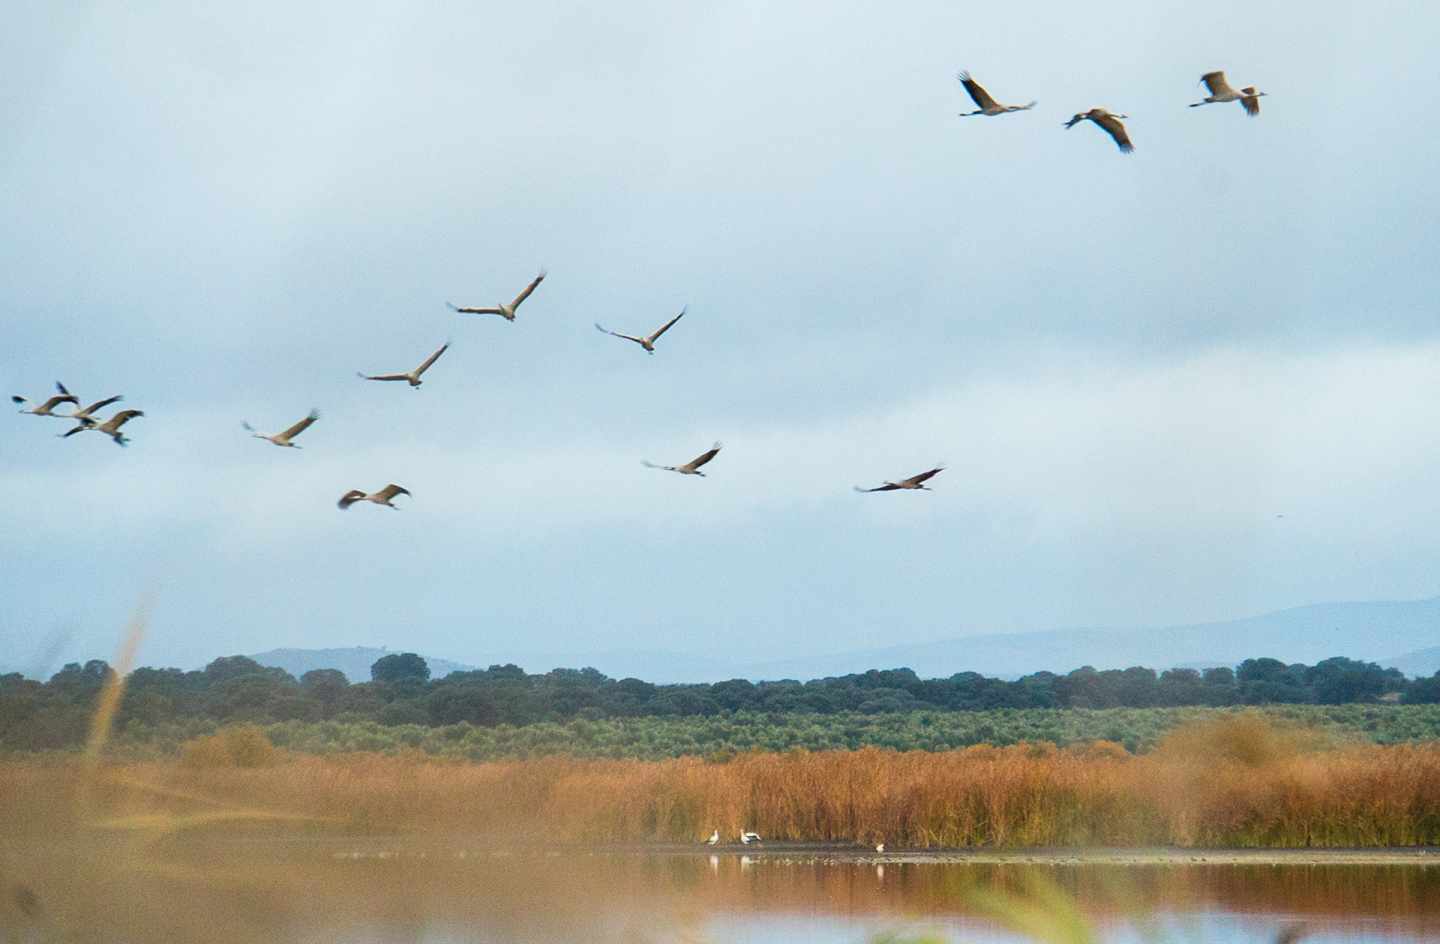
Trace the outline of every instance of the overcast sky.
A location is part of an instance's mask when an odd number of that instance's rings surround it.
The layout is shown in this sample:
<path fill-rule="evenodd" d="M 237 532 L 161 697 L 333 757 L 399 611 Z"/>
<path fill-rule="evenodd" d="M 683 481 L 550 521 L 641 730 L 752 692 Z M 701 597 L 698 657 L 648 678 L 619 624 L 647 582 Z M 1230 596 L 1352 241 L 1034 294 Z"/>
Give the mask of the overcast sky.
<path fill-rule="evenodd" d="M 16 664 L 63 637 L 62 658 L 110 657 L 129 612 L 148 590 L 158 601 L 141 663 L 186 665 L 281 646 L 387 645 L 465 661 L 480 653 L 646 648 L 759 660 L 1016 629 L 1199 622 L 1322 600 L 1425 597 L 1440 590 L 1440 182 L 1436 174 L 1440 9 L 1416 3 L 798 3 L 58 5 L 37 0 L 7 7 L 0 100 L 0 380 L 4 391 L 42 400 L 58 378 L 85 402 L 120 392 L 139 410 L 127 450 L 92 432 L 61 441 L 62 421 L 11 414 L 0 433 L 0 661 Z M 1192 109 L 1200 73 L 1218 68 L 1269 93 L 1253 121 L 1235 103 Z M 1032 112 L 964 120 L 963 67 L 1003 102 L 1040 101 Z M 1136 152 L 1124 157 L 1096 126 L 1061 123 L 1094 105 L 1126 113 Z M 397 482 L 415 493 L 400 510 L 334 507 L 341 492 Z M 550 274 L 513 322 L 446 309 L 510 299 L 543 266 Z M 240 421 L 278 432 L 315 407 L 324 415 L 289 451 L 247 437 Z M 454 343 L 417 390 L 354 377 L 412 368 L 446 339 Z M 850 489 L 919 472 L 946 463 L 931 492 L 858 495 Z M 726 445 L 703 479 L 643 469 L 641 459 L 678 465 L 718 440 Z M 646 333 L 688 307 L 654 357 L 591 326 Z"/>

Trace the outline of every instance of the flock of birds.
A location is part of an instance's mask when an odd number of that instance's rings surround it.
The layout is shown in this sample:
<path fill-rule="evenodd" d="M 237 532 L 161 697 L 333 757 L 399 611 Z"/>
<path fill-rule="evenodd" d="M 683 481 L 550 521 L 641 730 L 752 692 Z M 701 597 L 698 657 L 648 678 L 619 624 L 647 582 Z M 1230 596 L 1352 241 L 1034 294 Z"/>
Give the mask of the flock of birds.
<path fill-rule="evenodd" d="M 20 395 L 12 395 L 12 401 L 22 405 L 20 412 L 38 416 L 74 420 L 77 424 L 61 436 L 67 437 L 83 431 L 97 431 L 110 435 L 119 446 L 126 446 L 130 440 L 119 430 L 126 422 L 145 413 L 138 410 L 122 410 L 103 422 L 95 414 L 99 410 L 124 398 L 118 395 L 98 401 L 80 410 L 78 399 L 57 381 L 58 393 L 33 409 L 22 406 L 30 400 Z M 373 493 L 354 488 L 345 492 L 336 503 L 344 511 L 359 502 L 368 502 L 398 510 L 393 500 L 400 495 L 411 496 L 411 492 L 400 484 L 391 483 Z M 242 421 L 242 428 L 254 437 L 284 448 L 302 448 L 293 440 L 321 418 L 319 411 L 312 409 L 304 418 L 278 433 L 266 434 L 258 431 L 247 421 Z M 453 311 L 464 314 L 496 314 L 513 323 L 519 307 L 547 277 L 542 270 L 510 303 L 499 303 L 492 307 L 459 307 L 446 302 Z M 432 353 L 418 366 L 409 371 L 385 374 L 356 373 L 362 380 L 386 382 L 404 381 L 414 390 L 422 385 L 422 377 L 450 347 L 449 341 Z M 717 441 L 710 449 L 681 465 L 663 465 L 644 460 L 645 467 L 704 477 L 703 467 L 717 456 L 723 445 Z M 597 323 L 595 327 L 603 333 L 636 343 L 649 354 L 655 354 L 655 342 L 686 314 L 683 307 L 679 313 L 648 335 L 640 337 L 610 331 Z M 923 483 L 944 469 L 937 467 L 897 482 L 887 482 L 875 488 L 856 488 L 860 493 L 903 489 L 930 489 Z M 54 410 L 67 402 L 77 408 L 69 413 L 58 413 Z"/>
<path fill-rule="evenodd" d="M 1259 98 L 1266 94 L 1252 85 L 1237 90 L 1228 84 L 1223 69 L 1204 74 L 1200 80 L 1211 93 L 1201 101 L 1193 103 L 1189 107 L 1198 107 L 1208 104 L 1239 102 L 1250 117 L 1258 116 L 1260 108 Z M 1113 113 L 1106 109 L 1097 107 L 1075 115 L 1063 125 L 1067 130 L 1086 120 L 1091 121 L 1109 135 L 1122 153 L 1131 153 L 1134 147 L 1122 122 L 1129 115 Z M 957 77 L 977 107 L 974 111 L 960 113 L 961 117 L 982 116 L 992 117 L 1033 108 L 1038 102 L 1032 101 L 1024 105 L 1001 105 L 967 72 L 961 72 Z"/>
<path fill-rule="evenodd" d="M 21 405 L 20 413 L 46 417 L 74 420 L 76 425 L 59 436 L 66 438 L 83 431 L 98 431 L 110 436 L 118 445 L 125 446 L 130 441 L 120 430 L 129 420 L 146 415 L 142 411 L 130 409 L 121 410 L 107 420 L 102 421 L 95 415 L 98 410 L 124 399 L 121 395 L 112 396 L 95 402 L 81 409 L 77 398 L 58 380 L 55 385 L 58 392 L 34 408 L 27 408 L 23 405 L 31 401 L 21 395 L 12 395 L 12 402 Z M 71 404 L 76 408 L 70 413 L 58 413 L 54 410 L 63 404 Z"/>
<path fill-rule="evenodd" d="M 57 393 L 33 408 L 24 406 L 32 401 L 17 394 L 11 398 L 25 414 L 71 420 L 76 424 L 60 436 L 67 437 L 90 430 L 108 435 L 117 445 L 126 446 L 130 440 L 121 430 L 129 421 L 145 415 L 142 410 L 123 409 L 103 421 L 96 412 L 124 398 L 118 394 L 80 408 L 79 400 L 61 383 L 56 382 Z M 1250 85 L 1236 91 L 1228 82 L 1222 70 L 1205 73 L 1200 80 L 1211 94 L 1189 106 L 1238 102 L 1251 118 L 1259 114 L 1259 97 L 1267 94 Z M 1122 120 L 1129 116 L 1097 107 L 1075 115 L 1063 125 L 1067 129 L 1088 120 L 1107 133 L 1123 154 L 1135 150 Z M 1033 109 L 1037 102 L 1020 105 L 1002 105 L 964 70 L 957 77 L 977 108 L 959 115 L 991 117 Z M 460 314 L 497 315 L 513 323 L 520 307 L 545 280 L 547 273 L 542 270 L 512 300 L 485 307 L 462 307 L 446 302 L 452 310 Z M 394 498 L 412 494 L 401 485 L 391 483 L 373 493 L 351 488 L 338 499 L 338 507 L 344 511 L 360 501 L 397 509 Z M 357 373 L 365 381 L 406 382 L 412 390 L 421 387 L 423 375 L 445 354 L 450 345 L 446 342 L 410 371 L 382 374 Z M 304 418 L 278 433 L 264 434 L 242 421 L 244 430 L 279 447 L 301 448 L 293 441 L 320 418 L 319 412 L 313 409 Z M 648 355 L 654 355 L 657 341 L 687 314 L 684 309 L 649 334 L 641 336 L 619 333 L 596 323 L 595 328 L 602 333 L 638 344 Z M 903 490 L 931 490 L 925 483 L 945 469 L 941 465 L 897 481 L 887 481 L 873 488 L 854 487 L 863 493 Z M 705 477 L 702 468 L 715 459 L 723 445 L 717 441 L 711 448 L 681 465 L 661 465 L 644 460 L 643 465 L 684 475 Z M 75 406 L 71 412 L 55 412 L 63 403 Z"/>

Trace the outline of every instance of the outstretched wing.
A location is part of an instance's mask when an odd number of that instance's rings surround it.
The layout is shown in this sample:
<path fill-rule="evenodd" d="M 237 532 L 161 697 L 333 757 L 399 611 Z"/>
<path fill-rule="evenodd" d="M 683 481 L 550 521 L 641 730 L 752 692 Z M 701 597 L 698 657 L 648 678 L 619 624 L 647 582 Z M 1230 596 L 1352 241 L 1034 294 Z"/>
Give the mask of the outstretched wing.
<path fill-rule="evenodd" d="M 482 307 L 478 308 L 466 307 L 458 307 L 447 301 L 447 305 L 454 311 L 458 313 L 490 314 L 503 315 L 503 312 L 497 307 Z"/>
<path fill-rule="evenodd" d="M 133 418 L 145 416 L 143 411 L 131 409 L 122 411 L 113 416 L 105 425 L 117 429 Z"/>
<path fill-rule="evenodd" d="M 382 501 L 388 501 L 401 494 L 409 496 L 412 495 L 408 490 L 397 484 L 390 483 L 375 496 Z"/>
<path fill-rule="evenodd" d="M 1132 152 L 1134 148 L 1122 123 L 1115 115 L 1107 114 L 1093 120 L 1112 137 L 1121 152 L 1126 153 Z"/>
<path fill-rule="evenodd" d="M 1202 75 L 1201 81 L 1207 88 L 1213 97 L 1235 94 L 1234 90 L 1229 86 L 1223 70 L 1217 70 Z"/>
<path fill-rule="evenodd" d="M 55 385 L 58 392 L 66 397 L 70 397 L 71 395 L 67 388 L 60 381 L 56 381 Z"/>
<path fill-rule="evenodd" d="M 279 436 L 283 439 L 288 440 L 300 434 L 317 420 L 319 416 L 318 410 L 313 410 L 303 419 L 282 432 Z"/>
<path fill-rule="evenodd" d="M 602 332 L 615 337 L 630 340 L 636 343 L 643 343 L 643 339 L 623 334 L 606 329 L 598 323 L 595 324 L 596 329 Z"/>
<path fill-rule="evenodd" d="M 1245 96 L 1241 100 L 1242 106 L 1250 117 L 1254 117 L 1258 115 L 1260 110 L 1260 105 L 1255 87 L 1251 86 L 1243 90 Z"/>
<path fill-rule="evenodd" d="M 67 402 L 78 405 L 78 401 L 73 395 L 58 395 L 50 397 L 39 409 L 41 412 L 49 411 L 60 404 Z"/>
<path fill-rule="evenodd" d="M 683 468 L 695 470 L 703 466 L 715 458 L 722 447 L 721 442 L 716 442 L 712 448 L 689 462 Z"/>
<path fill-rule="evenodd" d="M 514 300 L 511 307 L 517 307 L 527 299 L 533 292 L 538 285 L 545 279 L 547 272 L 542 270 Z"/>
<path fill-rule="evenodd" d="M 903 484 L 908 485 L 918 485 L 928 480 L 942 471 L 945 467 L 937 467 L 927 471 L 913 476 L 904 480 Z"/>
<path fill-rule="evenodd" d="M 357 489 L 353 489 L 346 492 L 337 502 L 338 507 L 342 510 L 348 510 L 348 507 L 354 503 L 365 498 L 365 493 Z"/>
<path fill-rule="evenodd" d="M 368 375 L 357 372 L 357 376 L 363 379 L 377 381 L 408 381 L 410 377 L 406 374 Z"/>
<path fill-rule="evenodd" d="M 425 372 L 450 346 L 448 341 L 433 353 L 416 369 L 415 373 L 417 377 Z"/>
<path fill-rule="evenodd" d="M 864 493 L 879 492 L 899 489 L 901 486 L 887 482 L 886 484 L 875 488 L 864 488 L 857 486 L 853 487 L 856 492 Z"/>
<path fill-rule="evenodd" d="M 685 315 L 687 308 L 682 308 L 681 312 L 672 319 L 650 335 L 649 340 L 652 344 L 672 326 Z"/>
<path fill-rule="evenodd" d="M 959 80 L 978 108 L 985 110 L 999 107 L 993 97 L 981 86 L 971 78 L 969 73 L 962 71 L 958 75 Z"/>
<path fill-rule="evenodd" d="M 100 409 L 112 404 L 123 400 L 123 395 L 116 395 L 96 402 L 79 411 L 80 413 L 88 415 Z"/>

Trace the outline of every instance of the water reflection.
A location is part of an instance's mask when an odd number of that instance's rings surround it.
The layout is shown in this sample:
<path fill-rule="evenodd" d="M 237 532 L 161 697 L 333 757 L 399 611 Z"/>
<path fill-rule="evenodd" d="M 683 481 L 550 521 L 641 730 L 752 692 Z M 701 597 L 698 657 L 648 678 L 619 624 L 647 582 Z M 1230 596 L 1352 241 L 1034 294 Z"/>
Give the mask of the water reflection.
<path fill-rule="evenodd" d="M 929 933 L 954 942 L 1021 941 L 978 907 L 977 888 L 994 897 L 1031 895 L 1037 876 L 1075 902 L 1101 941 L 1204 942 L 1273 941 L 1278 930 L 1298 920 L 1308 928 L 1307 942 L 1440 939 L 1440 866 L 1163 864 L 950 863 L 870 856 L 844 859 L 753 853 L 495 849 L 468 843 L 434 844 L 348 840 L 160 841 L 84 838 L 0 849 L 0 876 L 26 888 L 37 904 L 29 916 L 13 905 L 1 913 L 7 929 L 26 928 L 33 940 L 268 942 L 354 941 L 506 942 L 557 941 L 852 942 L 894 933 L 913 941 Z"/>

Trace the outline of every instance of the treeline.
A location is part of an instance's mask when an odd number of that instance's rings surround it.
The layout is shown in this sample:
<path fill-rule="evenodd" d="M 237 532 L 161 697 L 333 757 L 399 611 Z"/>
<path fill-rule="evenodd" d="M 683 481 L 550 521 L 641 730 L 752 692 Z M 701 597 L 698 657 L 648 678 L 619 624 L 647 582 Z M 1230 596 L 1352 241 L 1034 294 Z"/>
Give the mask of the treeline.
<path fill-rule="evenodd" d="M 240 655 L 217 659 L 200 671 L 143 667 L 130 673 L 116 728 L 170 726 L 203 718 L 220 724 L 333 721 L 435 727 L 463 724 L 480 727 L 647 717 L 674 718 L 759 713 L 776 720 L 792 715 L 893 714 L 922 710 L 967 711 L 1010 709 L 1156 707 L 1440 702 L 1440 676 L 1410 681 L 1397 670 L 1343 658 L 1328 659 L 1311 666 L 1264 658 L 1247 660 L 1236 668 L 1150 670 L 1146 668 L 1098 671 L 1088 666 L 1063 675 L 1040 671 L 1011 682 L 967 672 L 940 679 L 921 679 L 910 669 L 879 670 L 806 682 L 732 680 L 718 683 L 657 685 L 633 678 L 614 680 L 593 669 L 559 669 L 539 675 L 508 665 L 432 678 L 422 657 L 409 653 L 386 655 L 372 665 L 372 681 L 352 684 L 338 670 L 313 670 L 298 678 Z M 43 750 L 82 744 L 94 702 L 111 669 L 103 660 L 68 664 L 44 683 L 13 674 L 0 676 L 0 745 L 9 750 Z"/>

